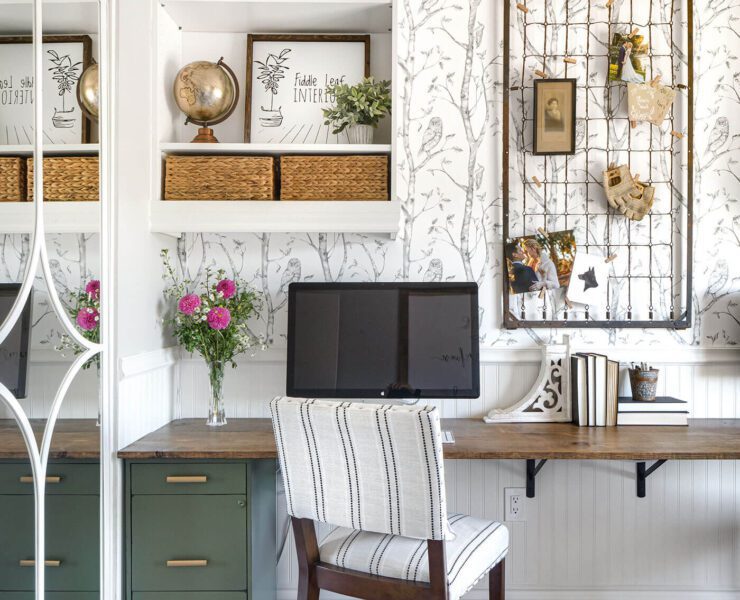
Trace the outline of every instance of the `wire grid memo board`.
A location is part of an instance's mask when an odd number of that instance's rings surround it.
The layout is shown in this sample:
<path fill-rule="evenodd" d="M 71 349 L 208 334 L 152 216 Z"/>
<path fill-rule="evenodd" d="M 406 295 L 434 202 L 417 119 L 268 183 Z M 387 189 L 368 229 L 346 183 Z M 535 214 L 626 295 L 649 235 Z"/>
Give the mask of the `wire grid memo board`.
<path fill-rule="evenodd" d="M 507 0 L 504 9 L 503 232 L 504 242 L 519 236 L 573 229 L 578 251 L 610 257 L 606 306 L 567 305 L 564 287 L 544 293 L 511 294 L 508 285 L 503 286 L 504 325 L 508 328 L 580 327 L 619 328 L 686 328 L 690 326 L 692 293 L 693 18 L 691 0 L 612 0 L 563 0 Z M 626 84 L 608 81 L 610 42 L 614 33 L 629 33 L 637 27 L 649 45 L 649 53 L 644 59 L 647 83 L 660 74 L 662 83 L 678 91 L 672 108 L 661 127 L 641 122 L 633 129 L 628 119 Z M 534 72 L 539 70 L 551 79 L 576 78 L 576 152 L 572 155 L 533 155 L 534 81 L 541 77 Z M 624 164 L 656 189 L 653 210 L 640 221 L 632 221 L 609 207 L 603 185 L 603 173 L 611 163 Z"/>

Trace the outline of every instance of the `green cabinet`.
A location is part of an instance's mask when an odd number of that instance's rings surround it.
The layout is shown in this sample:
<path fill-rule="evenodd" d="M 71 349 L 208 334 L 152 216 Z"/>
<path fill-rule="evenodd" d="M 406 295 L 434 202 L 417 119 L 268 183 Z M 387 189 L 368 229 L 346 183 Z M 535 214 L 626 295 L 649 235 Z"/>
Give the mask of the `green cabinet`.
<path fill-rule="evenodd" d="M 47 472 L 46 517 L 46 561 L 53 561 L 46 569 L 46 587 L 48 600 L 97 599 L 99 586 L 99 465 L 92 463 L 50 463 Z M 29 482 L 30 468 L 27 463 L 17 462 L 0 462 L 0 513 L 3 517 L 3 533 L 0 548 L 0 600 L 21 600 L 33 598 L 34 584 L 34 547 L 34 511 L 33 484 Z"/>
<path fill-rule="evenodd" d="M 130 461 L 125 464 L 126 483 L 127 599 L 132 600 L 267 600 L 275 597 L 275 460 L 254 460 L 250 461 Z"/>

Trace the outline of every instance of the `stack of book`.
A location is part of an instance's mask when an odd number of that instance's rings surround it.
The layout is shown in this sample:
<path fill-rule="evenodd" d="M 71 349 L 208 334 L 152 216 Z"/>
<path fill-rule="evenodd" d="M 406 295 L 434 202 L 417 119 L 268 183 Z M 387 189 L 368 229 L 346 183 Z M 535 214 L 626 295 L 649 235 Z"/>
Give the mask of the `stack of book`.
<path fill-rule="evenodd" d="M 670 397 L 658 397 L 653 401 L 647 402 L 634 400 L 630 398 L 624 397 L 618 399 L 618 408 L 617 425 L 661 425 L 684 426 L 688 425 L 688 409 L 687 402 Z"/>
<path fill-rule="evenodd" d="M 617 426 L 618 407 L 619 361 L 609 360 L 606 355 L 591 353 L 578 353 L 571 356 L 571 379 L 572 413 L 574 423 L 580 426 Z"/>

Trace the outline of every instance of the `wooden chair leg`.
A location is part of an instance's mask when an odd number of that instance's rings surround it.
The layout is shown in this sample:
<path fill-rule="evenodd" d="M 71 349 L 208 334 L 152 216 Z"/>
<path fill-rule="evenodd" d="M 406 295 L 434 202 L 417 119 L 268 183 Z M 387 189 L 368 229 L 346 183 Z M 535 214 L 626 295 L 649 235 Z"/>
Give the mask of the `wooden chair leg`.
<path fill-rule="evenodd" d="M 298 558 L 299 571 L 298 600 L 319 600 L 320 590 L 317 583 L 315 566 L 319 559 L 319 554 L 313 521 L 309 519 L 299 519 L 291 517 Z"/>
<path fill-rule="evenodd" d="M 505 559 L 502 559 L 489 573 L 489 600 L 505 600 Z"/>

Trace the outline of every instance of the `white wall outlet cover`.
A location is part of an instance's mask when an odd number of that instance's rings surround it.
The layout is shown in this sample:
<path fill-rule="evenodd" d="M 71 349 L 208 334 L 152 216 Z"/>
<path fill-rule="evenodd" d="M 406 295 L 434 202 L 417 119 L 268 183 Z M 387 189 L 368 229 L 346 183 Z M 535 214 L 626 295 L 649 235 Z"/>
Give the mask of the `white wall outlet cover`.
<path fill-rule="evenodd" d="M 504 488 L 504 509 L 505 521 L 526 521 L 526 488 Z"/>

